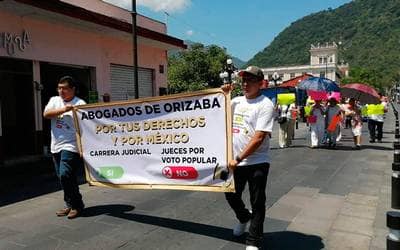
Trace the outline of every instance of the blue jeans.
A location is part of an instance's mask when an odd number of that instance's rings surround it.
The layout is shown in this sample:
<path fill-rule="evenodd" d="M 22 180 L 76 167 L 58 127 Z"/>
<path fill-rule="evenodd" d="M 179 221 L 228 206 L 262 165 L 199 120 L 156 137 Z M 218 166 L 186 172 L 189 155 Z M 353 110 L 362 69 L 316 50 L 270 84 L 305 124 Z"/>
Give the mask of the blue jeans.
<path fill-rule="evenodd" d="M 236 191 L 235 193 L 225 193 L 226 200 L 234 211 L 236 216 L 240 223 L 244 223 L 250 221 L 249 233 L 246 240 L 246 244 L 259 247 L 261 244 L 263 236 L 263 226 L 265 218 L 266 188 L 267 180 L 269 169 L 269 163 L 260 163 L 262 164 L 257 164 L 245 166 L 240 166 L 235 169 L 234 174 L 235 187 Z M 250 201 L 252 209 L 252 214 L 246 208 L 242 198 L 242 193 L 247 182 L 249 185 Z"/>
<path fill-rule="evenodd" d="M 63 150 L 58 153 L 53 154 L 53 160 L 57 177 L 58 177 L 61 185 L 64 192 L 64 200 L 67 207 L 77 209 L 83 209 L 84 205 L 82 199 L 82 197 L 79 191 L 79 186 L 77 180 L 77 173 L 79 168 L 82 167 L 82 161 L 79 154 L 69 151 Z"/>

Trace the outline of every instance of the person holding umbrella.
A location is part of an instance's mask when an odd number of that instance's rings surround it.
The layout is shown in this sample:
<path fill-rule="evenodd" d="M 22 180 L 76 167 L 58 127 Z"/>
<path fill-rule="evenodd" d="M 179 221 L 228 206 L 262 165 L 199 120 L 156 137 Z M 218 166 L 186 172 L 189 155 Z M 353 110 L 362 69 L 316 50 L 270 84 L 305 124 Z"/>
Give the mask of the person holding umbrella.
<path fill-rule="evenodd" d="M 311 148 L 316 148 L 322 145 L 325 129 L 325 112 L 324 108 L 321 104 L 322 100 L 315 100 L 315 104 L 312 106 L 309 118 L 308 119 L 309 124 L 310 122 L 311 132 Z"/>
<path fill-rule="evenodd" d="M 378 93 L 374 88 L 368 85 L 361 83 L 351 83 L 345 85 L 341 87 L 342 96 L 346 97 L 353 98 L 363 104 L 378 104 L 382 105 L 383 112 L 379 114 L 369 114 L 368 121 L 368 127 L 370 135 L 370 143 L 374 143 L 376 139 L 381 143 L 383 133 L 382 131 L 383 127 L 384 117 L 383 113 L 387 112 L 387 103 L 381 100 L 382 94 Z"/>
<path fill-rule="evenodd" d="M 337 105 L 337 101 L 334 97 L 330 97 L 328 101 L 328 105 L 326 109 L 326 119 L 327 131 L 328 147 L 335 149 L 336 147 L 336 140 L 338 135 L 339 129 L 339 124 L 333 124 L 333 129 L 329 129 L 331 123 L 336 122 L 334 121 L 337 116 L 341 116 L 341 110 L 339 106 Z"/>

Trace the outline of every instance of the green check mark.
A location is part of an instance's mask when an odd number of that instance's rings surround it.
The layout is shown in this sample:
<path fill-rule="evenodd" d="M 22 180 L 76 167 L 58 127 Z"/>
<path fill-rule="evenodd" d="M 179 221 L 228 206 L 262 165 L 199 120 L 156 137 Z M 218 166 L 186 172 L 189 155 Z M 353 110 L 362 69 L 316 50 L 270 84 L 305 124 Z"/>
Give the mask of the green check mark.
<path fill-rule="evenodd" d="M 118 166 L 107 166 L 103 167 L 100 167 L 99 172 L 98 170 L 99 177 L 106 179 L 118 179 L 122 177 L 124 173 L 124 171 L 122 167 Z"/>

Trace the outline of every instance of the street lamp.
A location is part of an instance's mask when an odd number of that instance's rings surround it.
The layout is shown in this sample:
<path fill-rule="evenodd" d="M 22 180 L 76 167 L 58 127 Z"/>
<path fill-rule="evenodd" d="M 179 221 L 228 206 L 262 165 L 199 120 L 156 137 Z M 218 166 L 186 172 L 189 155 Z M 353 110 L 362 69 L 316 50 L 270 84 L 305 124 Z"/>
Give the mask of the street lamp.
<path fill-rule="evenodd" d="M 224 84 L 228 83 L 232 83 L 232 79 L 234 75 L 234 73 L 236 69 L 231 58 L 229 58 L 226 60 L 226 64 L 224 65 L 223 72 L 220 73 L 220 78 L 223 79 Z"/>
<path fill-rule="evenodd" d="M 275 95 L 272 99 L 273 103 L 276 104 L 277 102 L 277 96 L 278 92 L 277 87 L 277 83 L 280 78 L 279 74 L 276 72 L 274 72 L 272 76 L 272 80 L 274 84 L 275 94 Z"/>
<path fill-rule="evenodd" d="M 272 76 L 272 79 L 274 83 L 274 87 L 278 86 L 277 85 L 277 82 L 280 78 L 279 74 L 276 72 L 274 72 Z"/>

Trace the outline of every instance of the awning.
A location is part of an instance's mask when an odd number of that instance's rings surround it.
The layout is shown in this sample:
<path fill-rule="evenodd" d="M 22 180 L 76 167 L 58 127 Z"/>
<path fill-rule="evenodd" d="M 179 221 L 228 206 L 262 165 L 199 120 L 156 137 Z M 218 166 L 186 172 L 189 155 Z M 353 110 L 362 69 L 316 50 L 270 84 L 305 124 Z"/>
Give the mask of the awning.
<path fill-rule="evenodd" d="M 101 14 L 58 0 L 14 0 L 14 1 L 48 11 L 89 22 L 111 28 L 117 30 L 129 33 L 132 33 L 132 27 L 131 23 L 120 20 Z M 186 49 L 187 45 L 184 44 L 183 40 L 161 33 L 145 28 L 137 26 L 137 32 L 138 36 L 145 38 L 172 45 L 181 48 Z"/>
<path fill-rule="evenodd" d="M 281 87 L 286 88 L 292 87 L 295 87 L 303 80 L 313 76 L 313 75 L 308 74 L 304 74 L 300 76 L 299 76 L 283 82 L 282 84 L 277 87 Z"/>

